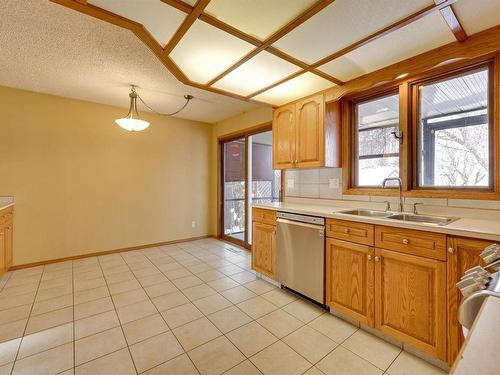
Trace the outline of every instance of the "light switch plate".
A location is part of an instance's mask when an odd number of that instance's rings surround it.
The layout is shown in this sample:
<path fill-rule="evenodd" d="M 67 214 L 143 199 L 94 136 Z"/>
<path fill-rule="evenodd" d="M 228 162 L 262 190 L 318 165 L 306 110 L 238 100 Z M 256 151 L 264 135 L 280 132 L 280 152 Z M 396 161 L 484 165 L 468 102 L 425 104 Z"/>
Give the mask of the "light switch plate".
<path fill-rule="evenodd" d="M 329 179 L 329 188 L 336 189 L 340 188 L 339 187 L 339 179 L 337 178 L 332 178 L 334 179 Z"/>
<path fill-rule="evenodd" d="M 292 189 L 294 188 L 294 179 L 287 179 L 287 188 Z"/>

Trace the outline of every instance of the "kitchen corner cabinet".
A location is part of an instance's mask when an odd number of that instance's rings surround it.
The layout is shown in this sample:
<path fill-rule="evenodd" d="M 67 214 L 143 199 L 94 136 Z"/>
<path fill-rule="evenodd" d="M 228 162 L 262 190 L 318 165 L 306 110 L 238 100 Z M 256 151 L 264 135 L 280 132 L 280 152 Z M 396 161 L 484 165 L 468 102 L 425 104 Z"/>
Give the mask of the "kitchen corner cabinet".
<path fill-rule="evenodd" d="M 275 110 L 273 116 L 273 169 L 341 167 L 341 141 L 340 104 L 336 102 L 325 104 L 323 95 L 316 95 L 291 104 L 286 105 Z"/>
<path fill-rule="evenodd" d="M 365 245 L 352 243 L 335 239 L 327 238 L 326 243 L 326 304 L 332 307 L 340 312 L 350 316 L 361 322 L 370 326 L 374 326 L 374 308 L 373 304 L 374 290 L 374 264 L 373 260 L 374 252 L 374 248 Z"/>
<path fill-rule="evenodd" d="M 484 240 L 448 236 L 447 243 L 448 250 L 447 255 L 447 283 L 448 289 L 447 294 L 448 328 L 448 363 L 453 363 L 459 352 L 465 340 L 463 335 L 462 328 L 457 319 L 458 307 L 461 301 L 461 294 L 456 286 L 456 284 L 464 274 L 465 271 L 475 266 L 484 265 L 480 257 L 480 253 L 493 242 Z"/>
<path fill-rule="evenodd" d="M 13 253 L 13 206 L 7 208 L 0 211 L 0 276 L 4 274 L 12 265 Z"/>
<path fill-rule="evenodd" d="M 276 253 L 276 216 L 274 211 L 254 208 L 252 211 L 252 269 L 272 279 L 276 279 L 276 269 L 275 265 Z"/>

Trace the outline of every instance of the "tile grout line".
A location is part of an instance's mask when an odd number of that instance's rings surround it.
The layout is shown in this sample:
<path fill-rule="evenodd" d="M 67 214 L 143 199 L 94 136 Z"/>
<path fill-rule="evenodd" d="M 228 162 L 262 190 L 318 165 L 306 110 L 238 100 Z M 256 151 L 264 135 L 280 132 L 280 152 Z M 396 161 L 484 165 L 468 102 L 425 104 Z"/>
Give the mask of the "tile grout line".
<path fill-rule="evenodd" d="M 107 288 L 110 295 L 111 302 L 113 305 L 116 316 L 117 315 L 119 323 L 120 329 L 124 338 L 128 352 L 129 352 L 130 358 L 133 364 L 136 374 L 139 374 L 129 346 L 127 340 L 125 333 L 124 334 L 122 323 L 118 314 L 118 312 L 113 299 L 111 296 L 111 291 L 110 291 L 108 283 L 105 277 L 104 278 L 104 273 L 102 267 L 101 260 L 98 256 L 97 258 L 97 262 L 101 271 L 104 280 Z M 76 346 L 76 340 L 75 342 L 75 348 Z M 107 355 L 111 353 L 108 353 L 104 355 Z M 121 255 L 119 256 L 123 259 Z M 117 327 L 113 327 L 112 329 L 113 329 Z M 124 348 L 120 348 L 119 350 L 120 350 Z"/>
<path fill-rule="evenodd" d="M 20 350 L 25 336 L 25 334 L 31 315 L 36 299 L 42 278 L 45 270 L 45 266 L 43 266 L 42 271 L 40 274 L 40 276 L 38 284 L 31 306 L 30 312 L 26 321 L 26 322 L 17 351 L 16 350 L 16 355 L 14 359 L 10 373 L 12 375 L 15 367 Z"/>
<path fill-rule="evenodd" d="M 73 344 L 73 368 L 74 370 L 76 366 L 76 330 L 75 309 L 75 281 L 74 264 L 72 260 L 71 263 L 71 267 L 72 285 L 73 291 L 72 295 L 73 299 L 72 309 L 73 313 Z M 73 369 L 73 374 L 75 372 Z"/>

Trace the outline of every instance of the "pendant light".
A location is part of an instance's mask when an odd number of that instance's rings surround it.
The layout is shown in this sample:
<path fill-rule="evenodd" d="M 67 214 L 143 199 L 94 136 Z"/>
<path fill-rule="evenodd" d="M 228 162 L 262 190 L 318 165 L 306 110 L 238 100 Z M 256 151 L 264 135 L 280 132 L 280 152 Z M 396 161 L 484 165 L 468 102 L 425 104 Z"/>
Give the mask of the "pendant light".
<path fill-rule="evenodd" d="M 137 108 L 137 99 L 138 95 L 137 94 L 134 86 L 132 86 L 131 91 L 129 95 L 130 99 L 130 106 L 129 111 L 126 117 L 115 120 L 116 123 L 122 128 L 126 130 L 134 132 L 135 131 L 140 131 L 144 130 L 150 126 L 150 123 L 140 118 Z"/>
<path fill-rule="evenodd" d="M 151 107 L 147 105 L 144 101 L 138 94 L 135 88 L 135 86 L 131 86 L 131 91 L 129 95 L 130 99 L 130 104 L 129 111 L 126 117 L 115 120 L 116 124 L 125 130 L 133 132 L 140 131 L 144 130 L 150 126 L 150 123 L 140 118 L 137 108 L 137 98 L 152 112 L 159 115 L 164 116 L 171 116 L 176 114 L 183 110 L 187 106 L 189 102 L 194 97 L 191 95 L 184 95 L 186 102 L 180 109 L 172 113 L 166 114 L 161 113 L 154 111 Z"/>

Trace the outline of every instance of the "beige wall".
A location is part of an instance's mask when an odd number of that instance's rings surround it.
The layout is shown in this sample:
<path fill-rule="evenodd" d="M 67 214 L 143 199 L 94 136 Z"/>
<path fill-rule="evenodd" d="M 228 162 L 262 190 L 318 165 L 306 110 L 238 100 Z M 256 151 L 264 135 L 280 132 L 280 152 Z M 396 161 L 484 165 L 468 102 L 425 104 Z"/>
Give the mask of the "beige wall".
<path fill-rule="evenodd" d="M 16 200 L 14 224 L 14 264 L 18 265 L 37 261 L 210 234 L 213 230 L 210 199 L 214 196 L 208 182 L 213 180 L 211 160 L 212 125 L 191 121 L 145 114 L 145 118 L 151 122 L 150 128 L 143 132 L 129 133 L 115 125 L 113 120 L 126 114 L 124 109 L 81 101 L 0 87 L 0 101 L 2 105 L 2 117 L 0 121 L 0 196 L 14 196 Z M 197 221 L 197 227 L 192 230 L 191 223 Z"/>
<path fill-rule="evenodd" d="M 216 236 L 217 232 L 217 224 L 218 219 L 217 214 L 217 204 L 218 196 L 217 197 L 218 180 L 217 182 L 218 174 L 218 138 L 226 135 L 256 126 L 267 123 L 272 121 L 272 107 L 260 107 L 225 120 L 218 123 L 214 124 L 212 131 L 211 150 L 211 191 L 210 195 L 211 197 L 210 205 L 211 219 L 211 233 Z"/>

